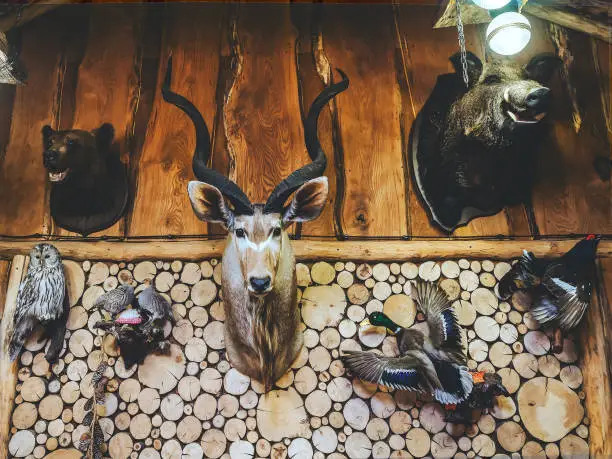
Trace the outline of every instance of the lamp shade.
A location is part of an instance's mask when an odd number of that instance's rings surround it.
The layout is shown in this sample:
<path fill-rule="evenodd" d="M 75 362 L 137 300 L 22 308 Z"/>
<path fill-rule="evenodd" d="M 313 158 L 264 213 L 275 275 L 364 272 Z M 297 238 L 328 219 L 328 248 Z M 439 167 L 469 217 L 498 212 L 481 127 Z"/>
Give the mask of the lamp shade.
<path fill-rule="evenodd" d="M 512 55 L 517 53 L 524 49 L 530 40 L 531 36 L 531 27 L 529 22 L 525 16 L 515 12 L 507 12 L 493 18 L 486 30 L 487 43 L 490 49 L 494 52 L 501 55 Z"/>
<path fill-rule="evenodd" d="M 508 4 L 511 0 L 473 0 L 473 2 L 477 5 L 482 8 L 489 9 L 498 9 L 503 7 Z"/>

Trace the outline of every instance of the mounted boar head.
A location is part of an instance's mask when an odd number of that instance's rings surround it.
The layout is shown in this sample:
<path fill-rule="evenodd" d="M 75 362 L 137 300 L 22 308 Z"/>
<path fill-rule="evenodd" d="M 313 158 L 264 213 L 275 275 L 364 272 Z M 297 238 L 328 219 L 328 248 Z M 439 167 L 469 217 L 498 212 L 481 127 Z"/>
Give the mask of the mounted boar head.
<path fill-rule="evenodd" d="M 520 128 L 538 124 L 546 116 L 551 104 L 551 90 L 544 85 L 549 81 L 560 62 L 556 56 L 549 54 L 536 55 L 525 67 L 519 67 L 507 61 L 493 60 L 483 65 L 479 58 L 469 51 L 467 55 L 468 72 L 470 84 L 468 92 L 456 102 L 451 113 L 452 119 L 461 124 L 465 136 L 474 136 L 490 145 L 498 145 L 504 142 L 502 136 L 511 133 L 520 134 Z M 455 53 L 450 59 L 458 75 L 461 71 L 460 55 Z"/>

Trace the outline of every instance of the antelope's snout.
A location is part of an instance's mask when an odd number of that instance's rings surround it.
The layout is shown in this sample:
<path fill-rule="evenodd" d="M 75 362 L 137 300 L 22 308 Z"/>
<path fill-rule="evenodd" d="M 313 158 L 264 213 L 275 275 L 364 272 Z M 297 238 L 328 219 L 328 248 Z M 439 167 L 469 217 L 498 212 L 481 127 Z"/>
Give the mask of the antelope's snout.
<path fill-rule="evenodd" d="M 272 285 L 270 276 L 266 276 L 264 277 L 250 277 L 249 282 L 249 290 L 256 294 L 263 294 L 268 293 L 271 289 L 271 285 Z"/>

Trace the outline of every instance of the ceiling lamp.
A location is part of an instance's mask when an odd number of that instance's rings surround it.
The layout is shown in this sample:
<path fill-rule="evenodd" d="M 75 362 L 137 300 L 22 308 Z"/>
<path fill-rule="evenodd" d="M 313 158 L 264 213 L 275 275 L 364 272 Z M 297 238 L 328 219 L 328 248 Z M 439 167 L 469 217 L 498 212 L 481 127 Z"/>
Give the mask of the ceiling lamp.
<path fill-rule="evenodd" d="M 495 53 L 506 56 L 513 55 L 523 50 L 529 42 L 531 37 L 531 27 L 527 18 L 518 12 L 508 11 L 495 16 L 487 28 L 486 33 L 486 42 L 490 49 Z"/>
<path fill-rule="evenodd" d="M 507 5 L 511 0 L 473 0 L 474 3 L 480 7 L 486 9 L 490 10 L 499 9 Z"/>

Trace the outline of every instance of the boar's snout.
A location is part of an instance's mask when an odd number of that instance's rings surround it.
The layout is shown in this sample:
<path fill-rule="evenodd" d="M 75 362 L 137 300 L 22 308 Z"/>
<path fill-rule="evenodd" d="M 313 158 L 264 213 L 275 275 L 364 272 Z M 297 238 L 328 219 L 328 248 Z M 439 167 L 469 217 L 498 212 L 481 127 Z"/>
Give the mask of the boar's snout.
<path fill-rule="evenodd" d="M 531 90 L 527 96 L 526 101 L 526 106 L 535 112 L 539 113 L 547 111 L 550 105 L 551 99 L 551 90 L 545 87 L 542 87 Z"/>

